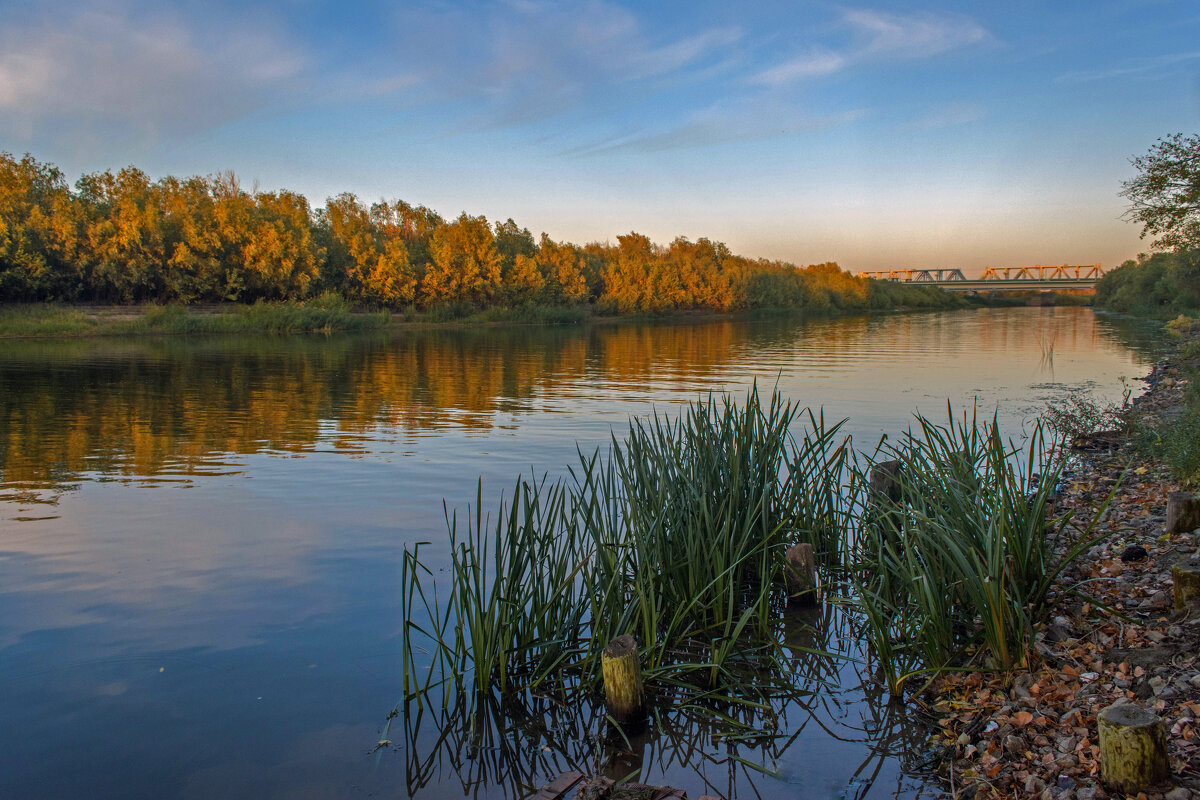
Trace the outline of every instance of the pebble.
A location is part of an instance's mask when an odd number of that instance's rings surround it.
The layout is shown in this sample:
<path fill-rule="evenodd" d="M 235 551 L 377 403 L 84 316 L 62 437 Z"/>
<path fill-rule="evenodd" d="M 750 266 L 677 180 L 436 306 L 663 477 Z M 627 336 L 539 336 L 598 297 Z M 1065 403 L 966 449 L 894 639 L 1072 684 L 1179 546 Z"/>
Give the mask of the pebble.
<path fill-rule="evenodd" d="M 1158 696 L 1163 693 L 1167 686 L 1167 681 L 1159 675 L 1155 675 L 1149 679 L 1148 683 L 1154 695 Z"/>
<path fill-rule="evenodd" d="M 1076 784 L 1075 780 L 1069 776 L 1065 775 L 1060 775 L 1057 780 L 1057 787 L 1063 790 L 1069 790 L 1074 788 Z"/>
<path fill-rule="evenodd" d="M 1004 740 L 1004 749 L 1010 753 L 1020 755 L 1026 748 L 1026 743 L 1021 737 L 1009 734 Z"/>
<path fill-rule="evenodd" d="M 1067 754 L 1072 753 L 1075 747 L 1076 741 L 1074 737 L 1063 737 L 1057 740 L 1057 749 L 1059 753 Z"/>
<path fill-rule="evenodd" d="M 1164 800 L 1189 800 L 1192 796 L 1192 792 L 1188 789 L 1184 787 L 1176 787 L 1164 795 Z"/>

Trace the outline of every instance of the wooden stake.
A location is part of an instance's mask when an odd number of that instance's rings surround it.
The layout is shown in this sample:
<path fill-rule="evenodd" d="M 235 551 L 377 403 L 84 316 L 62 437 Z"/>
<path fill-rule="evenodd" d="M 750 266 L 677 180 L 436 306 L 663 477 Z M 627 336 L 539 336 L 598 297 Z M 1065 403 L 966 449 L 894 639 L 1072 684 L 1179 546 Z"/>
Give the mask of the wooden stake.
<path fill-rule="evenodd" d="M 1171 573 L 1174 585 L 1173 593 L 1175 611 L 1181 611 L 1195 610 L 1200 607 L 1200 565 L 1194 557 L 1180 562 L 1172 566 Z"/>
<path fill-rule="evenodd" d="M 624 724 L 634 723 L 641 720 L 645 713 L 642 679 L 636 641 L 631 635 L 626 634 L 615 637 L 604 650 L 601 656 L 605 701 L 609 714 L 618 722 Z"/>
<path fill-rule="evenodd" d="M 1172 533 L 1190 532 L 1200 527 L 1200 498 L 1189 492 L 1171 492 L 1168 497 L 1166 528 L 1167 533 Z"/>
<path fill-rule="evenodd" d="M 900 500 L 902 491 L 900 482 L 901 472 L 901 462 L 897 460 L 890 460 L 877 463 L 871 467 L 868 481 L 872 499 L 877 500 L 885 499 L 893 504 Z"/>
<path fill-rule="evenodd" d="M 1159 717 L 1149 710 L 1131 703 L 1108 706 L 1097 715 L 1102 781 L 1111 788 L 1133 794 L 1166 780 L 1170 773 L 1166 741 L 1166 731 Z"/>
<path fill-rule="evenodd" d="M 789 604 L 806 605 L 814 605 L 817 601 L 815 570 L 815 559 L 813 547 L 810 543 L 799 543 L 785 551 L 784 577 Z"/>

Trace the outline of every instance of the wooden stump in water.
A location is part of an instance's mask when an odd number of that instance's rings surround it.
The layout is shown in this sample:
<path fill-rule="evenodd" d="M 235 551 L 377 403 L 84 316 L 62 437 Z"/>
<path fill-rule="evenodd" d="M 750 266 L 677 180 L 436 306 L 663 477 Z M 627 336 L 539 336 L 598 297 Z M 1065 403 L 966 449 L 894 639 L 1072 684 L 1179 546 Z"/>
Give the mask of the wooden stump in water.
<path fill-rule="evenodd" d="M 1200 528 L 1200 497 L 1190 492 L 1171 492 L 1168 497 L 1166 527 L 1167 533 L 1174 533 L 1189 532 Z"/>
<path fill-rule="evenodd" d="M 1097 715 L 1102 781 L 1111 788 L 1132 794 L 1146 789 L 1167 779 L 1170 773 L 1166 741 L 1166 731 L 1159 717 L 1149 710 L 1131 703 L 1108 706 Z"/>
<path fill-rule="evenodd" d="M 817 601 L 815 569 L 815 559 L 813 547 L 810 543 L 799 543 L 788 549 L 785 553 L 784 577 L 789 604 L 804 605 L 814 605 Z"/>
<path fill-rule="evenodd" d="M 1176 611 L 1193 611 L 1200 610 L 1200 561 L 1193 557 L 1173 565 L 1171 572 L 1174 585 L 1174 606 Z"/>
<path fill-rule="evenodd" d="M 630 634 L 616 636 L 602 652 L 601 658 L 605 700 L 609 715 L 619 723 L 628 724 L 640 721 L 645 713 L 643 687 L 636 641 Z"/>
<path fill-rule="evenodd" d="M 872 499 L 878 502 L 885 500 L 893 504 L 899 502 L 901 495 L 901 462 L 897 460 L 891 460 L 877 463 L 871 467 L 868 481 Z"/>

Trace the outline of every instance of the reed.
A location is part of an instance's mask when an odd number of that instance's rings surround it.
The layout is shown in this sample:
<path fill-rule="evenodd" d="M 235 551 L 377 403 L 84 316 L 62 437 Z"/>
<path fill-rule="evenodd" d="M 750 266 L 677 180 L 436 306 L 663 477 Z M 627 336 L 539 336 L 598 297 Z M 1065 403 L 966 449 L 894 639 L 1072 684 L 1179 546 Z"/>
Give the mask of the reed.
<path fill-rule="evenodd" d="M 836 527 L 850 519 L 843 497 L 835 490 L 848 463 L 844 444 L 833 446 L 839 428 L 814 415 L 798 441 L 789 433 L 798 411 L 774 392 L 765 402 L 754 388 L 740 405 L 723 396 L 693 403 L 675 420 L 659 415 L 632 421 L 628 436 L 587 455 L 560 480 L 521 480 L 490 520 L 482 515 L 482 488 L 468 516 L 447 515 L 451 544 L 449 592 L 439 597 L 416 547 L 405 558 L 405 697 L 423 702 L 435 686 L 454 693 L 591 691 L 598 685 L 600 651 L 616 635 L 632 633 L 643 652 L 643 676 L 651 686 L 699 695 L 732 691 L 749 702 L 785 688 L 789 681 L 780 677 L 788 658 L 779 634 L 778 618 L 785 601 L 779 581 L 783 551 L 795 541 L 819 541 L 832 552 L 845 535 Z"/>
<path fill-rule="evenodd" d="M 952 415 L 944 426 L 918 416 L 917 425 L 886 451 L 886 457 L 900 461 L 900 500 L 888 513 L 870 513 L 857 538 L 849 572 L 854 585 L 854 604 L 862 611 L 867 635 L 877 654 L 880 668 L 893 695 L 899 695 L 911 675 L 942 670 L 963 663 L 966 653 L 983 653 L 990 667 L 1008 671 L 1026 663 L 1035 625 L 1046 615 L 1049 590 L 1065 567 L 1099 540 L 1093 534 L 1099 513 L 1082 529 L 1074 523 L 1072 512 L 1054 513 L 1050 503 L 1064 467 L 1063 450 L 1038 422 L 1022 446 L 1004 439 L 995 418 L 980 421 L 974 414 L 956 421 Z"/>
<path fill-rule="evenodd" d="M 616 635 L 632 634 L 639 644 L 648 691 L 685 703 L 712 700 L 759 709 L 778 697 L 811 692 L 812 678 L 794 669 L 781 616 L 787 600 L 780 580 L 785 548 L 806 541 L 819 553 L 824 594 L 847 607 L 875 670 L 893 697 L 900 697 L 911 676 L 958 668 L 977 655 L 1004 671 L 1025 664 L 1034 629 L 1046 612 L 1049 590 L 1064 567 L 1095 543 L 1094 524 L 1078 526 L 1070 513 L 1055 514 L 1050 502 L 1063 468 L 1062 449 L 1039 423 L 1021 446 L 1003 438 L 997 422 L 971 414 L 940 425 L 918 415 L 913 429 L 864 460 L 822 415 L 800 412 L 776 393 L 764 399 L 754 387 L 740 404 L 725 396 L 696 401 L 674 419 L 658 415 L 631 421 L 628 436 L 586 455 L 560 479 L 520 479 L 492 516 L 485 516 L 482 485 L 466 515 L 446 513 L 451 547 L 448 579 L 435 582 L 417 544 L 405 555 L 404 570 L 404 697 L 423 707 L 438 690 L 444 708 L 470 697 L 567 696 L 599 689 L 601 649 Z M 900 492 L 894 504 L 866 490 L 871 463 L 883 459 L 900 461 Z"/>

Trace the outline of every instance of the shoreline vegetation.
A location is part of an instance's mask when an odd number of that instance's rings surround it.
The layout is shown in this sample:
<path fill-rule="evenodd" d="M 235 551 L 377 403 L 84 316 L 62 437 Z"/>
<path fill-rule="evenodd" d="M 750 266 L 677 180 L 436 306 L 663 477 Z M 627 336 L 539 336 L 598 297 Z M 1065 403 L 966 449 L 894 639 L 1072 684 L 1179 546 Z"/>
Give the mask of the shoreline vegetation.
<path fill-rule="evenodd" d="M 869 457 L 837 437 L 839 425 L 808 415 L 799 439 L 787 432 L 801 412 L 779 398 L 712 399 L 693 404 L 679 420 L 632 420 L 629 437 L 589 456 L 557 483 L 522 478 L 487 522 L 480 493 L 466 519 L 448 519 L 454 553 L 451 580 L 435 598 L 419 548 L 408 551 L 404 577 L 405 718 L 432 712 L 442 726 L 472 725 L 478 710 L 543 696 L 600 703 L 599 653 L 614 636 L 631 632 L 640 646 L 652 722 L 680 710 L 704 718 L 710 700 L 719 698 L 717 717 L 739 716 L 738 736 L 779 734 L 776 712 L 755 714 L 811 692 L 778 623 L 788 603 L 785 552 L 796 545 L 813 547 L 821 601 L 847 611 L 868 658 L 863 670 L 892 701 L 929 720 L 939 776 L 956 797 L 1139 798 L 1179 800 L 1200 787 L 1200 622 L 1189 608 L 1171 612 L 1171 563 L 1196 552 L 1200 531 L 1167 528 L 1169 493 L 1200 486 L 1200 322 L 1179 319 L 1167 327 L 1182 342 L 1149 376 L 1149 392 L 1124 407 L 1100 407 L 1080 397 L 1050 408 L 1022 443 L 1002 439 L 994 420 L 968 416 L 937 423 L 917 416 L 912 428 Z M 1169 732 L 1170 781 L 1125 794 L 1104 785 L 1097 727 L 1099 711 L 1115 703 L 1137 703 L 1158 714 Z"/>
<path fill-rule="evenodd" d="M 54 164 L 0 152 L 0 304 L 39 303 L 208 307 L 218 304 L 264 305 L 273 311 L 237 309 L 229 316 L 263 323 L 274 314 L 286 318 L 269 329 L 371 324 L 371 314 L 387 313 L 434 322 L 454 320 L 557 322 L 588 317 L 793 309 L 818 315 L 903 308 L 954 308 L 966 302 L 942 290 L 857 278 L 830 262 L 806 266 L 736 255 L 719 241 L 679 237 L 664 246 L 635 231 L 608 241 L 579 245 L 536 236 L 510 219 L 500 222 L 464 213 L 450 220 L 428 208 L 397 200 L 366 204 L 348 192 L 326 199 L 324 207 L 312 209 L 304 196 L 288 191 L 245 190 L 234 174 L 153 179 L 135 167 L 84 175 L 72 186 Z M 149 328 L 162 327 L 159 313 L 180 327 L 201 329 L 235 323 L 181 323 L 180 312 L 150 312 Z M 365 317 L 353 323 L 348 315 L 362 312 Z M 77 318 L 68 327 L 85 328 Z"/>
<path fill-rule="evenodd" d="M 827 318 L 867 313 L 943 310 L 976 307 L 978 303 L 965 302 L 938 307 L 925 306 L 836 311 L 810 312 L 801 307 L 768 308 L 740 311 L 689 310 L 664 313 L 598 314 L 592 308 L 576 306 L 525 306 L 514 308 L 498 307 L 452 314 L 437 310 L 427 312 L 354 309 L 337 295 L 330 293 L 306 302 L 286 301 L 249 304 L 228 303 L 190 306 L 177 305 L 114 305 L 72 304 L 54 302 L 0 305 L 0 339 L 162 335 L 190 335 L 254 333 L 280 334 L 356 332 L 403 328 L 508 325 L 569 325 L 653 321 L 699 321 L 729 319 L 752 319 L 777 316 L 804 316 Z"/>

